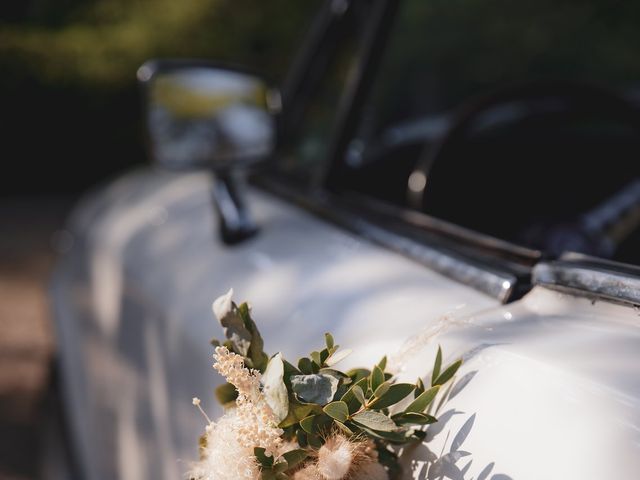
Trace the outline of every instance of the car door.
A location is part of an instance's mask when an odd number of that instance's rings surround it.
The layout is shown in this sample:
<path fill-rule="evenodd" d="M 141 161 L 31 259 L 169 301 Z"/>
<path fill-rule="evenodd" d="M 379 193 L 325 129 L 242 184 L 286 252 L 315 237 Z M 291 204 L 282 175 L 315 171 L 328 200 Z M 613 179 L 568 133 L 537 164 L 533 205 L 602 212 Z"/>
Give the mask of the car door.
<path fill-rule="evenodd" d="M 316 178 L 327 166 L 328 153 L 309 148 L 330 138 L 337 125 L 322 119 L 317 123 L 325 128 L 301 136 L 281 153 L 278 166 L 249 189 L 247 200 L 262 230 L 256 236 L 233 247 L 219 242 L 210 195 L 212 182 L 207 172 L 177 173 L 145 168 L 129 173 L 88 196 L 71 215 L 68 228 L 74 240 L 73 248 L 60 259 L 52 288 L 64 393 L 75 450 L 84 476 L 91 479 L 175 478 L 188 469 L 188 460 L 197 457 L 197 436 L 204 425 L 189 400 L 198 395 L 211 415 L 218 414 L 211 390 L 219 381 L 211 369 L 209 338 L 220 333 L 212 318 L 211 301 L 233 286 L 237 298 L 250 300 L 267 343 L 290 357 L 300 353 L 330 329 L 343 345 L 355 348 L 351 361 L 369 363 L 381 352 L 393 352 L 417 331 L 430 324 L 440 330 L 478 311 L 494 308 L 516 291 L 519 279 L 513 269 L 475 259 L 452 246 L 406 231 L 404 224 L 391 228 L 391 216 L 382 210 L 366 215 L 355 207 L 330 200 L 330 192 L 319 187 Z M 374 2 L 375 21 L 364 20 L 365 40 L 372 40 L 384 17 L 386 2 Z M 341 64 L 339 56 L 336 70 L 323 73 L 330 80 L 337 74 L 338 85 L 329 85 L 329 94 L 342 95 L 349 63 Z M 355 39 L 351 61 L 359 61 L 363 49 L 372 47 Z M 309 160 L 295 153 L 296 144 L 312 154 Z M 453 238 L 464 239 L 466 234 L 451 227 Z M 301 117 L 304 126 L 318 118 Z M 335 16 L 344 13 L 330 2 Z M 506 249 L 505 255 L 519 255 Z"/>

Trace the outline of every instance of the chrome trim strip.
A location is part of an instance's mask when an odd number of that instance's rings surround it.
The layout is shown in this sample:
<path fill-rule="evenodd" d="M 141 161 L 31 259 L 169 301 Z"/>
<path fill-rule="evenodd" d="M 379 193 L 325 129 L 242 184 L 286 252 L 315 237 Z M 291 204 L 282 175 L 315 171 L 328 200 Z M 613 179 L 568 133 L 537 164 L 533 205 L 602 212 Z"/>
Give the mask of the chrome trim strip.
<path fill-rule="evenodd" d="M 640 305 L 640 268 L 599 259 L 578 254 L 572 253 L 563 256 L 560 260 L 541 263 L 534 267 L 533 274 L 533 284 L 581 293 L 585 295 L 611 301 Z"/>
<path fill-rule="evenodd" d="M 416 238 L 412 238 L 388 225 L 382 227 L 372 221 L 367 220 L 365 212 L 354 211 L 353 207 L 338 201 L 330 194 L 317 192 L 313 193 L 307 192 L 303 194 L 276 179 L 263 176 L 254 179 L 254 183 L 268 192 L 285 199 L 319 217 L 379 245 L 406 256 L 447 277 L 484 293 L 504 303 L 517 298 L 524 293 L 521 271 L 516 273 L 498 263 L 492 258 L 480 255 L 472 257 L 467 253 L 456 251 L 457 241 L 450 239 L 445 239 L 448 243 L 444 246 Z M 524 285 L 528 286 L 528 274 Z"/>

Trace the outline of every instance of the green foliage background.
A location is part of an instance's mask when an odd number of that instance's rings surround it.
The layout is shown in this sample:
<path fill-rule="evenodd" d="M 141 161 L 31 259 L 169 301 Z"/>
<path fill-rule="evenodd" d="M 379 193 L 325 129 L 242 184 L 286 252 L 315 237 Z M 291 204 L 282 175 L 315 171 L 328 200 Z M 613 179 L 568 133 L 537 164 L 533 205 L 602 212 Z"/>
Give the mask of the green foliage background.
<path fill-rule="evenodd" d="M 1 184 L 3 193 L 77 192 L 129 165 L 145 161 L 140 129 L 140 105 L 135 73 L 139 65 L 150 57 L 200 57 L 248 65 L 276 80 L 282 79 L 289 63 L 320 2 L 287 0 L 133 0 L 25 0 L 0 6 L 0 96 L 3 106 L 0 119 L 4 127 L 3 144 L 6 160 L 17 166 L 16 177 Z"/>

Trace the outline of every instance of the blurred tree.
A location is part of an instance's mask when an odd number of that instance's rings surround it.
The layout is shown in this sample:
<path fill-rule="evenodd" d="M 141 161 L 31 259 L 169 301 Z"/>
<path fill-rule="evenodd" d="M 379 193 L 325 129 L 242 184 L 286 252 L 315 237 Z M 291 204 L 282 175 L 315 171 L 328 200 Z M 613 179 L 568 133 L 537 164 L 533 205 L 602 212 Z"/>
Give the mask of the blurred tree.
<path fill-rule="evenodd" d="M 140 131 L 140 115 L 135 73 L 138 66 L 150 57 L 201 57 L 248 65 L 277 80 L 282 78 L 295 48 L 319 3 L 290 0 L 149 0 L 24 0 L 20 2 L 4 2 L 0 7 L 0 87 L 2 102 L 0 119 L 4 127 L 3 156 L 16 170 L 12 179 L 5 175 L 1 187 L 4 194 L 19 193 L 76 192 L 130 165 L 144 161 Z"/>

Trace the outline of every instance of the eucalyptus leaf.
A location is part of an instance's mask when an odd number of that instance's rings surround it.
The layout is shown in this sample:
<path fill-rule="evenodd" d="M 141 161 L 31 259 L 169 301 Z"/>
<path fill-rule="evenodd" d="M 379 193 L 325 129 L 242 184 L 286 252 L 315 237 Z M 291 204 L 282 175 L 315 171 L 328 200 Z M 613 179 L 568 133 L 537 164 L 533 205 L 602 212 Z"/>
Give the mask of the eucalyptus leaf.
<path fill-rule="evenodd" d="M 376 431 L 389 432 L 396 430 L 397 428 L 396 424 L 387 416 L 379 412 L 368 410 L 357 414 L 352 417 L 352 421 Z"/>
<path fill-rule="evenodd" d="M 333 337 L 330 333 L 325 333 L 325 340 L 328 351 L 329 350 L 333 349 L 333 348 L 335 344 Z"/>
<path fill-rule="evenodd" d="M 431 424 L 437 422 L 436 418 L 430 415 L 422 413 L 412 412 L 404 412 L 395 417 L 394 415 L 393 419 L 397 425 L 403 425 L 422 425 Z"/>
<path fill-rule="evenodd" d="M 425 391 L 425 386 L 423 380 L 420 378 L 419 377 L 416 383 L 416 388 L 414 394 L 416 398 L 418 396 Z"/>
<path fill-rule="evenodd" d="M 314 373 L 313 370 L 312 362 L 309 358 L 305 357 L 303 357 L 299 359 L 298 364 L 298 368 L 302 374 L 310 374 Z"/>
<path fill-rule="evenodd" d="M 300 421 L 300 425 L 303 430 L 308 433 L 314 433 L 314 421 L 316 417 L 316 415 L 309 415 L 309 416 Z"/>
<path fill-rule="evenodd" d="M 364 393 L 361 387 L 361 386 L 357 384 L 353 386 L 353 390 L 352 392 L 355 398 L 361 405 L 365 405 L 365 400 Z"/>
<path fill-rule="evenodd" d="M 378 393 L 379 387 L 374 396 L 379 397 L 370 404 L 375 408 L 378 409 L 386 408 L 396 404 L 409 395 L 416 387 L 412 384 L 404 383 L 392 384 L 385 393 L 379 396 Z"/>
<path fill-rule="evenodd" d="M 309 403 L 314 403 L 320 405 L 324 405 L 331 402 L 337 390 L 340 381 L 335 376 L 328 374 L 311 374 L 309 375 L 292 375 L 291 382 L 293 391 L 302 402 Z"/>
<path fill-rule="evenodd" d="M 303 404 L 299 403 L 294 400 L 290 400 L 289 405 L 290 405 L 288 415 L 279 425 L 280 428 L 286 428 L 296 424 L 309 415 L 313 409 L 312 405 Z"/>
<path fill-rule="evenodd" d="M 436 357 L 432 374 L 431 383 L 432 387 L 433 386 L 437 385 L 436 380 L 440 374 L 441 367 L 442 363 L 442 351 L 440 346 L 439 345 Z"/>
<path fill-rule="evenodd" d="M 238 312 L 243 321 L 245 328 L 251 334 L 251 340 L 247 356 L 251 361 L 252 367 L 262 372 L 263 372 L 267 365 L 268 357 L 264 352 L 264 343 L 256 324 L 251 317 L 248 304 L 245 302 L 238 307 Z"/>
<path fill-rule="evenodd" d="M 307 435 L 307 444 L 313 448 L 318 449 L 323 445 L 322 440 L 318 435 L 308 434 Z"/>
<path fill-rule="evenodd" d="M 284 461 L 281 461 L 273 465 L 273 470 L 275 474 L 284 473 L 287 469 L 288 471 L 289 467 L 288 462 Z M 277 475 L 276 478 L 278 478 Z"/>
<path fill-rule="evenodd" d="M 229 383 L 225 383 L 216 387 L 215 394 L 216 398 L 220 404 L 225 405 L 236 401 L 238 394 L 237 390 L 235 386 Z"/>
<path fill-rule="evenodd" d="M 261 466 L 269 468 L 274 464 L 274 460 L 273 456 L 267 456 L 265 453 L 265 449 L 261 447 L 254 447 L 254 455 L 260 464 Z"/>
<path fill-rule="evenodd" d="M 358 382 L 360 380 L 364 378 L 368 378 L 371 373 L 371 371 L 367 369 L 361 368 L 355 368 L 346 372 L 346 373 L 354 382 Z"/>
<path fill-rule="evenodd" d="M 315 351 L 311 352 L 310 356 L 312 360 L 318 367 L 322 367 L 323 362 L 321 358 L 321 355 L 319 351 Z"/>
<path fill-rule="evenodd" d="M 349 436 L 355 435 L 354 434 L 354 432 L 342 422 L 336 420 L 334 423 L 342 432 Z"/>
<path fill-rule="evenodd" d="M 267 404 L 270 406 L 279 423 L 283 421 L 288 415 L 289 407 L 288 391 L 284 382 L 284 366 L 281 354 L 279 353 L 271 358 L 262 377 L 263 391 Z"/>
<path fill-rule="evenodd" d="M 348 407 L 346 403 L 342 401 L 336 401 L 326 405 L 323 409 L 325 413 L 334 419 L 340 422 L 344 422 L 348 419 L 349 415 L 349 411 Z"/>
<path fill-rule="evenodd" d="M 455 374 L 463 363 L 462 358 L 452 364 L 444 371 L 438 376 L 435 382 L 435 385 L 443 385 L 451 379 Z"/>
<path fill-rule="evenodd" d="M 380 361 L 378 364 L 378 367 L 384 372 L 385 368 L 386 370 L 387 360 L 387 356 L 385 355 Z"/>
<path fill-rule="evenodd" d="M 405 409 L 405 412 L 415 412 L 422 413 L 430 404 L 436 396 L 439 390 L 440 386 L 432 387 L 421 394 Z"/>
<path fill-rule="evenodd" d="M 345 402 L 348 406 L 351 413 L 355 412 L 362 405 L 364 405 L 364 391 L 367 387 L 368 381 L 368 377 L 363 377 L 352 386 L 340 399 Z M 355 396 L 356 394 L 355 389 L 357 386 L 362 394 L 362 398 L 361 399 Z"/>
<path fill-rule="evenodd" d="M 371 391 L 375 392 L 375 391 L 385 380 L 384 374 L 382 370 L 378 366 L 374 366 L 370 376 L 370 387 Z"/>
<path fill-rule="evenodd" d="M 389 389 L 391 385 L 389 382 L 384 382 L 378 386 L 375 390 L 374 393 L 374 397 L 379 398 L 383 396 Z"/>
<path fill-rule="evenodd" d="M 387 432 L 383 431 L 378 431 L 362 426 L 361 425 L 361 430 L 369 436 L 373 438 L 383 440 L 387 442 L 398 444 L 402 444 L 408 442 L 411 438 L 412 433 L 407 431 L 391 431 Z"/>
<path fill-rule="evenodd" d="M 331 366 L 335 365 L 347 357 L 352 353 L 352 349 L 344 349 L 336 352 L 329 356 L 329 357 L 325 362 L 326 366 Z"/>
<path fill-rule="evenodd" d="M 308 455 L 306 451 L 302 449 L 295 449 L 284 453 L 282 456 L 287 462 L 290 469 L 295 467 L 306 459 Z"/>
<path fill-rule="evenodd" d="M 219 310 L 218 314 L 225 312 L 222 316 L 217 318 L 224 330 L 225 336 L 230 342 L 234 352 L 248 358 L 249 350 L 251 345 L 252 335 L 245 325 L 244 321 L 236 305 L 231 302 L 231 307 L 225 310 Z"/>

